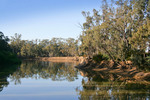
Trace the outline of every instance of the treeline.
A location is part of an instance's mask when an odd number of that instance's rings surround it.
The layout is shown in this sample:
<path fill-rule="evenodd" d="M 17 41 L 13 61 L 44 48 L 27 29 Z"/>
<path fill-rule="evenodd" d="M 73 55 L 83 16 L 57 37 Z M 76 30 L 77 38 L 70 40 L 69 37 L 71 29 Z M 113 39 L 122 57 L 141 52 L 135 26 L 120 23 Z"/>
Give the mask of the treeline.
<path fill-rule="evenodd" d="M 0 65 L 4 64 L 15 63 L 19 63 L 20 61 L 17 57 L 12 51 L 12 49 L 11 49 L 9 44 L 8 43 L 9 39 L 6 35 L 5 37 L 4 35 L 1 31 L 0 34 Z M 0 66 L 0 68 L 2 67 L 4 66 Z"/>
<path fill-rule="evenodd" d="M 83 11 L 82 13 L 86 20 L 82 27 L 83 31 L 80 37 L 80 40 L 82 43 L 81 47 L 84 54 L 89 55 L 89 57 L 94 57 L 92 56 L 98 55 L 102 57 L 106 57 L 112 60 L 117 63 L 117 61 L 123 61 L 130 60 L 134 61 L 132 62 L 141 66 L 145 64 L 149 63 L 150 59 L 150 1 L 148 0 L 119 0 L 111 1 L 109 0 L 109 4 L 106 0 L 103 0 L 103 2 L 102 6 L 100 10 L 93 9 L 92 13 Z"/>
<path fill-rule="evenodd" d="M 70 56 L 75 56 L 79 55 L 78 52 L 78 40 L 76 40 L 72 38 L 65 39 L 61 38 L 52 38 L 51 40 L 47 39 L 39 40 L 40 39 L 30 40 L 32 41 L 28 40 L 21 40 L 21 34 L 17 34 L 16 32 L 15 36 L 12 36 L 10 40 L 10 45 L 14 53 L 18 55 L 20 57 L 27 58 L 44 57 L 53 57 Z"/>
<path fill-rule="evenodd" d="M 150 1 L 148 0 L 111 0 L 108 4 L 107 0 L 103 0 L 103 2 L 102 6 L 100 10 L 93 9 L 92 13 L 83 11 L 82 13 L 86 20 L 81 27 L 83 31 L 79 38 L 79 39 L 76 40 L 72 38 L 65 39 L 61 38 L 52 38 L 51 40 L 47 39 L 41 40 L 35 39 L 37 40 L 21 40 L 21 34 L 15 34 L 15 36 L 12 36 L 10 40 L 10 46 L 13 52 L 14 53 L 21 57 L 29 58 L 34 57 L 45 57 L 68 56 L 78 56 L 80 55 L 85 56 L 98 60 L 104 60 L 108 59 L 113 61 L 113 62 L 117 63 L 120 61 L 124 61 L 130 60 L 135 64 L 141 66 L 149 65 L 150 63 Z M 7 38 L 3 37 L 2 36 L 2 40 L 7 42 Z"/>

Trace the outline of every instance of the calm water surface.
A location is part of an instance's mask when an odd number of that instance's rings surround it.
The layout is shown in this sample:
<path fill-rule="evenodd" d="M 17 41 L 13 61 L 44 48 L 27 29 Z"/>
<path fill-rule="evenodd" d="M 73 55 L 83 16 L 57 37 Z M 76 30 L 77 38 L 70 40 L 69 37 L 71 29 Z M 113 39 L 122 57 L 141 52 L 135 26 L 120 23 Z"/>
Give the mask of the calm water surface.
<path fill-rule="evenodd" d="M 67 63 L 42 62 L 38 61 L 24 61 L 21 65 L 17 66 L 7 66 L 7 68 L 3 67 L 4 68 L 0 68 L 0 100 L 150 100 L 150 86 L 147 84 L 134 83 L 134 84 L 113 80 L 108 78 L 104 78 L 105 74 L 99 73 L 97 73 L 87 72 L 75 69 L 74 67 L 76 63 L 67 62 Z"/>

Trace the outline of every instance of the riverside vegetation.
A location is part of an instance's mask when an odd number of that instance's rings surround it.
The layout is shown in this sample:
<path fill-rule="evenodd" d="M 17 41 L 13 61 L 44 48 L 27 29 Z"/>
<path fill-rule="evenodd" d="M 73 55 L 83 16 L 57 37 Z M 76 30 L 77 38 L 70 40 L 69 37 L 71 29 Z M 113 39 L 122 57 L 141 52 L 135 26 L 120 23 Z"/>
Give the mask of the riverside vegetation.
<path fill-rule="evenodd" d="M 93 9 L 93 13 L 83 11 L 82 13 L 85 18 L 85 23 L 81 24 L 82 33 L 77 40 L 70 38 L 66 39 L 60 38 L 53 38 L 50 40 L 46 39 L 42 40 L 37 40 L 39 39 L 28 41 L 30 40 L 21 40 L 21 34 L 15 34 L 15 36 L 12 36 L 10 40 L 10 44 L 7 43 L 8 38 L 4 36 L 1 31 L 1 44 L 5 44 L 6 46 L 11 48 L 11 54 L 7 55 L 15 54 L 21 58 L 29 58 L 44 57 L 77 56 L 82 56 L 87 57 L 86 64 L 81 64 L 82 66 L 93 63 L 90 67 L 91 67 L 95 64 L 94 68 L 103 61 L 113 62 L 113 66 L 102 66 L 113 69 L 117 68 L 124 69 L 129 69 L 135 66 L 136 70 L 140 70 L 149 71 L 150 67 L 150 0 L 118 0 L 112 1 L 108 3 L 107 0 L 103 0 L 102 6 L 100 10 Z M 6 55 L 3 46 L 1 50 L 0 56 Z M 128 65 L 128 61 L 133 62 L 129 64 Z"/>
<path fill-rule="evenodd" d="M 11 48 L 9 44 L 8 43 L 9 40 L 8 37 L 4 36 L 4 35 L 1 31 L 0 34 L 0 65 L 12 63 L 10 64 L 14 63 L 12 64 L 19 63 L 20 63 L 20 61 L 17 57 L 17 55 L 13 53 Z M 2 67 L 1 65 L 0 68 Z"/>
<path fill-rule="evenodd" d="M 102 71 L 116 74 L 117 73 L 122 73 L 116 76 L 123 76 L 130 75 L 130 77 L 134 77 L 138 79 L 140 78 L 144 79 L 149 80 L 150 76 L 150 73 L 140 73 L 140 69 L 141 70 L 149 71 L 150 67 L 150 1 L 148 0 L 118 0 L 109 2 L 109 3 L 105 0 L 103 0 L 103 2 L 102 6 L 100 10 L 93 9 L 93 12 L 91 16 L 90 12 L 85 12 L 83 11 L 82 13 L 86 20 L 82 27 L 83 31 L 80 37 L 80 39 L 82 43 L 81 48 L 85 55 L 88 55 L 88 60 L 83 62 L 85 63 L 78 65 L 77 68 L 94 70 L 102 72 Z M 121 72 L 116 71 L 120 68 Z M 98 68 L 104 70 L 98 70 Z M 113 73 L 112 70 L 116 70 Z M 127 73 L 123 73 L 125 70 Z M 102 68 L 106 68 L 105 70 Z M 135 69 L 134 71 L 131 69 Z M 91 58 L 92 60 L 89 59 Z"/>

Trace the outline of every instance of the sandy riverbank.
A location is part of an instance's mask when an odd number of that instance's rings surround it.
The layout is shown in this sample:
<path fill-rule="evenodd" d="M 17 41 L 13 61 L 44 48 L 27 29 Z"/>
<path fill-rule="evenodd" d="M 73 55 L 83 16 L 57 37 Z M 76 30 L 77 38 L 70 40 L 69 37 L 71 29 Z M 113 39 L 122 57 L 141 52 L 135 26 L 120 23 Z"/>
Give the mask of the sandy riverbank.
<path fill-rule="evenodd" d="M 37 59 L 41 61 L 45 61 L 58 62 L 75 62 L 76 61 L 81 62 L 83 59 L 83 57 L 40 57 Z"/>

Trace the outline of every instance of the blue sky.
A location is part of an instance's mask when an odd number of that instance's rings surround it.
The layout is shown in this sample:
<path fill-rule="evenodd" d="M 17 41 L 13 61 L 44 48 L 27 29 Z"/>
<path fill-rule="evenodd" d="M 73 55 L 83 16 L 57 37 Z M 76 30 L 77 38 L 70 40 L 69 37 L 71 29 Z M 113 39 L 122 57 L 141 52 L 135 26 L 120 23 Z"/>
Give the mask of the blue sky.
<path fill-rule="evenodd" d="M 28 40 L 37 39 L 50 39 L 54 37 L 55 37 L 70 38 L 68 37 L 77 38 L 82 31 L 79 27 L 78 23 L 82 23 L 84 22 L 84 18 L 81 13 L 83 11 L 92 11 L 94 7 L 96 9 L 100 9 L 101 1 L 103 0 L 0 0 L 0 5 L 1 3 L 0 10 L 1 14 L 0 19 L 0 31 L 2 31 L 3 32 L 5 36 L 12 36 L 16 33 L 22 34 L 22 39 L 30 39 Z"/>

